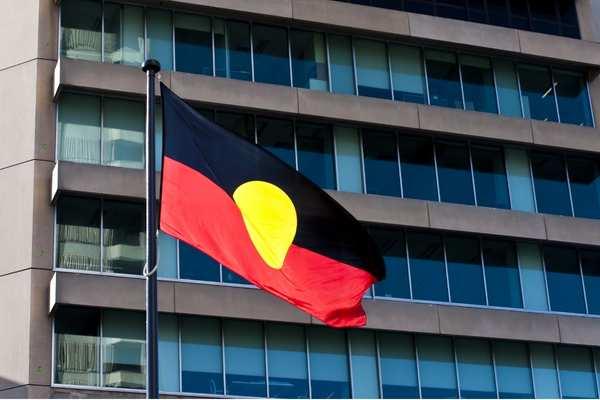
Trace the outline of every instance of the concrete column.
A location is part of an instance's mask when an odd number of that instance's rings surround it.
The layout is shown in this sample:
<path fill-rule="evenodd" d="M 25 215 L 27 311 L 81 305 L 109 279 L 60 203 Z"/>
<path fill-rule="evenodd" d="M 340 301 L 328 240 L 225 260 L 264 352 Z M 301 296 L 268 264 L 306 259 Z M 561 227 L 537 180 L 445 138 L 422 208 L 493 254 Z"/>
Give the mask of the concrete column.
<path fill-rule="evenodd" d="M 600 42 L 600 2 L 597 0 L 576 0 L 577 15 L 579 22 L 579 26 L 581 34 L 581 39 L 590 41 Z"/>

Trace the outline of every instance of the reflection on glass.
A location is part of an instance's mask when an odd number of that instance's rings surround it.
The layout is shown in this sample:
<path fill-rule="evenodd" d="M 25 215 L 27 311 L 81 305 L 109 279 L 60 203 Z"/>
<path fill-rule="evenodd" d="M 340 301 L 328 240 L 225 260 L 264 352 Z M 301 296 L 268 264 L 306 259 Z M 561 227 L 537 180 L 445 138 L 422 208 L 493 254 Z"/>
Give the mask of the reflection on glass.
<path fill-rule="evenodd" d="M 175 13 L 174 20 L 175 47 L 176 69 L 179 71 L 213 76 L 212 48 L 212 44 L 211 23 L 209 18 L 200 16 L 179 13 Z"/>
<path fill-rule="evenodd" d="M 442 141 L 436 142 L 435 147 L 438 172 L 441 201 L 463 204 L 474 205 L 475 201 L 473 190 L 473 186 L 470 162 L 468 149 L 466 144 L 459 142 L 451 142 Z"/>
<path fill-rule="evenodd" d="M 116 99 L 103 99 L 103 106 L 102 151 L 102 163 L 105 165 L 140 169 L 144 167 L 144 144 L 145 116 L 144 103 L 126 100 Z"/>
<path fill-rule="evenodd" d="M 533 386 L 527 345 L 523 343 L 498 341 L 494 343 L 494 349 L 499 397 L 511 399 L 524 398 L 533 398 Z"/>
<path fill-rule="evenodd" d="M 102 41 L 101 37 L 102 19 L 101 13 L 102 7 L 101 2 L 97 0 L 65 0 L 60 3 L 61 7 L 61 55 L 69 58 L 86 60 L 99 62 L 101 59 Z"/>
<path fill-rule="evenodd" d="M 504 150 L 500 147 L 473 145 L 471 148 L 471 153 L 478 206 L 482 206 L 509 209 L 510 204 L 506 171 L 504 160 Z"/>
<path fill-rule="evenodd" d="M 333 35 L 328 36 L 330 59 L 330 65 L 332 88 L 333 93 L 348 94 L 355 94 L 355 86 L 353 65 L 352 52 L 352 43 L 351 38 L 343 36 Z"/>
<path fill-rule="evenodd" d="M 320 33 L 292 30 L 290 34 L 292 60 L 293 80 L 293 85 L 296 87 L 326 91 L 328 90 L 328 81 L 325 42 L 324 35 Z"/>
<path fill-rule="evenodd" d="M 492 113 L 498 113 L 492 68 L 490 60 L 487 58 L 471 56 L 460 56 L 462 79 L 465 102 L 465 109 L 470 110 Z"/>
<path fill-rule="evenodd" d="M 217 282 L 220 282 L 220 266 L 214 259 L 196 249 L 181 241 L 179 241 L 179 257 L 180 279 L 186 279 Z"/>
<path fill-rule="evenodd" d="M 180 379 L 179 348 L 179 336 L 178 319 L 175 314 L 159 314 L 158 327 L 159 334 L 158 337 L 158 357 L 160 361 L 158 365 L 159 387 L 160 391 L 176 392 L 180 391 L 179 383 Z"/>
<path fill-rule="evenodd" d="M 331 130 L 329 125 L 325 125 L 305 123 L 296 123 L 296 130 L 297 151 L 298 163 L 298 170 L 309 179 L 320 187 L 326 189 L 336 189 L 334 166 L 333 145 L 333 140 Z"/>
<path fill-rule="evenodd" d="M 584 282 L 587 300 L 588 310 L 589 314 L 600 314 L 600 251 L 586 250 L 580 252 L 582 270 L 583 272 Z"/>
<path fill-rule="evenodd" d="M 572 249 L 552 246 L 545 246 L 543 251 L 546 270 L 546 275 L 551 309 L 554 311 L 559 311 L 581 313 L 585 313 L 586 311 L 581 278 L 579 262 L 576 250 Z"/>
<path fill-rule="evenodd" d="M 496 387 L 490 347 L 490 343 L 484 340 L 468 339 L 454 339 L 456 349 L 461 398 L 496 398 Z"/>
<path fill-rule="evenodd" d="M 531 343 L 529 347 L 533 372 L 533 378 L 535 386 L 536 398 L 558 398 L 560 389 L 559 388 L 558 376 L 553 347 L 551 344 Z"/>
<path fill-rule="evenodd" d="M 517 243 L 517 247 L 522 284 L 523 286 L 524 308 L 534 310 L 549 310 L 547 296 L 547 292 L 544 271 L 543 262 L 540 249 L 538 244 L 521 242 Z"/>
<path fill-rule="evenodd" d="M 215 64 L 215 72 L 216 76 L 248 81 L 252 81 L 251 51 L 250 38 L 250 26 L 248 23 L 232 21 L 226 21 L 219 19 L 214 19 Z"/>
<path fill-rule="evenodd" d="M 561 122 L 585 126 L 592 126 L 593 124 L 591 111 L 586 82 L 583 75 L 579 73 L 566 71 L 554 70 L 554 76 L 556 83 L 557 98 Z"/>
<path fill-rule="evenodd" d="M 481 260 L 480 248 L 478 239 L 456 236 L 448 236 L 445 241 L 446 243 L 446 254 L 451 301 L 457 303 L 476 304 L 485 305 L 486 301 Z"/>
<path fill-rule="evenodd" d="M 538 212 L 571 216 L 572 214 L 564 160 L 561 156 L 537 153 L 530 154 Z"/>
<path fill-rule="evenodd" d="M 557 356 L 562 396 L 566 398 L 597 398 L 597 392 L 592 355 L 589 349 L 581 347 L 569 346 L 557 346 Z"/>
<path fill-rule="evenodd" d="M 429 100 L 431 105 L 463 109 L 463 104 L 460 84 L 459 71 L 455 55 L 451 53 L 429 50 L 425 51 L 426 64 L 429 92 Z"/>
<path fill-rule="evenodd" d="M 63 268 L 80 270 L 101 271 L 100 226 L 100 200 L 65 196 L 60 199 L 57 209 L 58 241 L 57 252 L 57 268 Z"/>
<path fill-rule="evenodd" d="M 554 96 L 554 87 L 549 69 L 542 67 L 521 65 L 518 68 L 522 97 L 525 118 L 556 122 L 558 120 Z"/>
<path fill-rule="evenodd" d="M 306 346 L 304 328 L 296 325 L 278 324 L 266 324 L 267 346 L 267 353 L 269 368 L 269 396 L 277 398 L 308 398 L 308 379 Z"/>
<path fill-rule="evenodd" d="M 148 58 L 159 60 L 162 70 L 173 70 L 173 43 L 172 16 L 170 11 L 155 9 L 146 9 L 146 15 Z"/>
<path fill-rule="evenodd" d="M 363 130 L 363 147 L 365 176 L 367 193 L 394 196 L 401 196 L 400 181 L 398 163 L 398 156 L 396 144 L 396 137 L 395 133 L 379 131 Z"/>
<path fill-rule="evenodd" d="M 458 394 L 456 370 L 452 342 L 450 338 L 439 336 L 430 336 L 420 335 L 416 337 L 422 398 L 458 398 Z"/>
<path fill-rule="evenodd" d="M 499 104 L 500 114 L 513 117 L 522 117 L 521 103 L 517 78 L 514 65 L 512 62 L 500 59 L 493 61 L 495 75 L 496 77 L 496 87 Z"/>
<path fill-rule="evenodd" d="M 59 144 L 59 159 L 81 163 L 100 164 L 100 158 L 101 128 L 101 101 L 99 97 L 95 96 L 81 95 L 66 93 L 62 95 L 58 110 L 58 128 L 60 133 Z"/>
<path fill-rule="evenodd" d="M 379 343 L 381 375 L 383 395 L 384 398 L 415 398 L 419 397 L 418 379 L 413 336 L 406 334 L 396 334 L 385 332 L 378 332 L 377 336 Z"/>
<path fill-rule="evenodd" d="M 262 323 L 257 321 L 223 320 L 225 370 L 226 374 L 226 395 L 245 396 L 266 397 L 265 364 L 265 353 Z"/>
<path fill-rule="evenodd" d="M 446 272 L 441 237 L 435 234 L 417 233 L 410 232 L 406 234 L 408 247 L 410 271 L 413 295 L 413 299 L 439 301 L 448 301 L 448 296 L 446 280 Z"/>
<path fill-rule="evenodd" d="M 350 389 L 348 365 L 348 354 L 346 346 L 346 341 L 345 332 L 340 330 L 334 330 L 322 327 L 312 326 L 308 328 L 309 330 L 309 337 L 311 382 L 312 394 L 313 398 L 350 398 Z"/>
<path fill-rule="evenodd" d="M 423 65 L 420 48 L 411 47 L 392 44 L 389 47 L 389 51 L 394 94 L 394 99 L 398 101 L 404 101 L 422 104 L 426 103 L 425 88 L 425 83 L 423 69 Z"/>
<path fill-rule="evenodd" d="M 485 272 L 488 296 L 488 304 L 494 306 L 521 308 L 523 307 L 518 267 L 514 242 L 491 240 L 482 240 L 482 246 Z"/>
<path fill-rule="evenodd" d="M 375 341 L 375 334 L 373 331 L 359 330 L 352 330 L 348 332 L 348 338 L 351 350 L 352 374 L 353 389 L 352 398 L 363 398 L 368 399 L 379 398 L 379 388 Z"/>
<path fill-rule="evenodd" d="M 386 270 L 386 278 L 375 284 L 375 296 L 399 298 L 410 298 L 410 292 L 408 271 L 408 267 L 406 257 L 406 249 L 403 231 L 395 229 L 377 228 L 374 227 L 369 229 L 369 233 L 379 247 L 380 252 L 384 258 Z"/>
<path fill-rule="evenodd" d="M 335 156 L 337 165 L 338 181 L 338 190 L 359 193 L 363 193 L 362 159 L 359 129 L 356 128 L 337 126 L 333 127 L 335 138 L 335 145 L 336 152 Z"/>
<path fill-rule="evenodd" d="M 437 183 L 435 168 L 433 144 L 431 138 L 422 138 L 416 137 L 400 136 L 399 140 L 403 193 L 404 197 L 425 200 L 438 201 Z"/>
<path fill-rule="evenodd" d="M 391 95 L 389 73 L 389 68 L 387 60 L 386 43 L 360 39 L 354 40 L 354 46 L 356 57 L 356 69 L 358 88 L 358 95 L 363 96 L 391 99 Z"/>
<path fill-rule="evenodd" d="M 253 46 L 254 68 L 254 78 L 256 82 L 270 83 L 290 86 L 290 70 L 288 46 L 287 30 L 284 28 L 260 25 L 253 25 Z"/>
<path fill-rule="evenodd" d="M 110 272 L 141 275 L 145 260 L 145 210 L 142 204 L 131 203 L 112 201 L 103 201 L 103 264 L 104 270 Z"/>
<path fill-rule="evenodd" d="M 144 53 L 144 12 L 143 8 L 111 3 L 104 3 L 104 62 L 129 65 L 139 67 L 143 61 Z"/>
<path fill-rule="evenodd" d="M 529 157 L 527 151 L 519 148 L 505 147 L 506 164 L 508 183 L 510 188 L 511 202 L 511 209 L 520 211 L 535 212 L 535 205 L 533 184 L 531 174 Z"/>
<path fill-rule="evenodd" d="M 581 158 L 568 158 L 567 163 L 575 217 L 593 218 L 600 219 L 600 163 L 596 160 Z"/>

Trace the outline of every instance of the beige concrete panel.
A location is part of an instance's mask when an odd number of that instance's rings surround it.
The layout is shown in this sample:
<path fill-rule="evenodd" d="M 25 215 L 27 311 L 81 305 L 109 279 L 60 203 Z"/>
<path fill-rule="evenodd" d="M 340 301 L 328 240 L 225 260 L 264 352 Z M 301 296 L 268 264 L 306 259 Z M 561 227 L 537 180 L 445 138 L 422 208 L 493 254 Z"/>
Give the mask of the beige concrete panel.
<path fill-rule="evenodd" d="M 374 7 L 368 7 L 334 1 L 312 0 L 292 0 L 293 13 L 293 17 L 295 21 L 326 24 L 330 26 L 347 28 L 397 35 L 409 36 L 409 22 L 407 13 L 393 10 Z"/>
<path fill-rule="evenodd" d="M 561 343 L 594 346 L 600 346 L 600 318 L 589 317 L 561 316 L 558 317 L 560 332 Z"/>
<path fill-rule="evenodd" d="M 84 398 L 94 399 L 98 398 L 115 399 L 145 398 L 145 391 L 138 392 L 120 391 L 117 389 L 106 390 L 90 388 L 86 389 L 65 388 L 59 387 L 52 387 L 50 390 L 51 396 L 40 396 L 39 398 L 75 399 L 86 399 Z M 174 396 L 168 396 L 161 394 L 159 398 L 174 398 Z M 184 398 L 182 395 L 180 398 Z"/>
<path fill-rule="evenodd" d="M 530 122 L 524 119 L 507 117 L 488 113 L 469 111 L 424 105 L 419 105 L 419 112 L 420 128 L 426 130 L 434 132 L 449 133 L 468 136 L 485 138 L 529 144 L 533 142 Z"/>
<path fill-rule="evenodd" d="M 429 224 L 427 205 L 424 201 L 376 195 L 369 195 L 328 190 L 328 194 L 332 197 L 352 214 L 356 218 L 361 221 L 373 223 L 397 225 L 427 228 Z"/>
<path fill-rule="evenodd" d="M 368 317 L 368 322 L 366 327 L 372 329 L 411 332 L 438 334 L 440 330 L 436 305 L 416 303 L 405 301 L 364 300 L 363 305 Z"/>
<path fill-rule="evenodd" d="M 342 95 L 305 89 L 298 89 L 298 98 L 299 114 L 305 116 L 329 118 L 360 123 L 366 123 L 397 127 L 419 128 L 417 105 L 409 103 L 349 95 Z"/>
<path fill-rule="evenodd" d="M 560 339 L 558 323 L 557 318 L 553 315 L 522 312 L 517 311 L 497 310 L 451 306 L 439 306 L 440 330 L 442 334 L 457 336 L 465 336 L 530 341 L 550 342 L 557 343 Z"/>
<path fill-rule="evenodd" d="M 2 50 L 0 53 L 0 70 L 16 64 L 21 63 L 36 58 L 37 54 L 38 4 L 40 0 L 3 0 L 2 5 L 3 12 L 0 16 L 0 35 L 3 39 Z M 4 86 L 0 82 L 0 87 Z"/>
<path fill-rule="evenodd" d="M 575 2 L 578 16 L 579 27 L 582 39 L 590 41 L 600 42 L 600 3 L 596 0 L 578 0 Z"/>
<path fill-rule="evenodd" d="M 544 240 L 546 236 L 543 216 L 538 214 L 482 207 L 477 207 L 446 203 L 428 202 L 430 221 L 431 228 L 437 229 L 512 237 L 520 238 Z"/>
<path fill-rule="evenodd" d="M 151 0 L 134 0 L 136 1 L 167 7 L 174 5 L 178 7 L 190 8 L 191 9 L 198 8 L 210 11 L 217 11 L 227 12 L 229 16 L 233 13 L 253 14 L 288 19 L 292 18 L 292 9 L 291 0 L 254 0 L 250 1 L 246 0 Z"/>
<path fill-rule="evenodd" d="M 550 146 L 559 148 L 586 151 L 600 152 L 600 130 L 589 127 L 584 127 L 571 124 L 565 124 L 541 121 L 532 120 L 533 136 L 534 143 L 538 145 Z"/>
<path fill-rule="evenodd" d="M 568 243 L 585 245 L 600 246 L 600 220 L 577 218 L 544 214 L 548 240 Z"/>
<path fill-rule="evenodd" d="M 34 141 L 34 158 L 41 160 L 47 160 L 51 161 L 55 159 L 56 123 L 56 105 L 53 101 L 53 95 L 52 84 L 54 68 L 56 63 L 54 61 L 38 60 L 36 74 L 35 124 L 35 131 L 30 134 L 35 134 Z"/>
<path fill-rule="evenodd" d="M 249 109 L 291 113 L 298 113 L 298 107 L 296 89 L 278 85 L 254 83 L 224 78 L 217 78 L 178 72 L 174 72 L 172 76 L 172 89 L 181 97 L 191 101 L 248 108 Z"/>
<path fill-rule="evenodd" d="M 48 270 L 36 270 L 32 269 L 30 272 L 31 279 L 30 284 L 30 318 L 29 322 L 30 332 L 30 354 L 29 377 L 28 384 L 48 385 L 51 383 L 52 359 L 51 351 L 52 345 L 52 326 L 51 319 L 48 314 L 49 283 L 52 276 L 52 272 Z"/>
<path fill-rule="evenodd" d="M 600 65 L 600 43 L 586 41 L 564 37 L 520 30 L 518 30 L 519 40 L 522 54 L 560 60 L 566 60 L 578 63 L 592 65 L 596 66 Z"/>
<path fill-rule="evenodd" d="M 38 57 L 50 60 L 56 60 L 58 52 L 59 11 L 59 8 L 56 4 L 55 0 L 36 0 L 38 8 L 37 31 L 37 51 Z"/>
<path fill-rule="evenodd" d="M 428 39 L 445 42 L 457 43 L 461 45 L 481 47 L 491 49 L 513 52 L 517 53 L 520 49 L 519 44 L 519 39 L 516 30 L 496 26 L 444 18 L 435 17 L 427 15 L 408 13 L 409 17 L 411 36 L 417 38 Z"/>
<path fill-rule="evenodd" d="M 179 314 L 206 315 L 225 317 L 301 323 L 310 323 L 310 316 L 300 311 L 289 304 L 263 291 L 253 288 L 245 288 L 189 283 L 176 283 L 175 288 L 175 312 Z"/>
<path fill-rule="evenodd" d="M 33 208 L 30 212 L 33 219 L 32 223 L 31 252 L 31 266 L 39 268 L 51 269 L 53 264 L 53 251 L 54 243 L 53 239 L 54 231 L 54 209 L 50 203 L 48 195 L 50 191 L 52 170 L 55 164 L 49 162 L 45 162 L 37 161 L 34 168 L 32 195 L 33 197 Z"/>

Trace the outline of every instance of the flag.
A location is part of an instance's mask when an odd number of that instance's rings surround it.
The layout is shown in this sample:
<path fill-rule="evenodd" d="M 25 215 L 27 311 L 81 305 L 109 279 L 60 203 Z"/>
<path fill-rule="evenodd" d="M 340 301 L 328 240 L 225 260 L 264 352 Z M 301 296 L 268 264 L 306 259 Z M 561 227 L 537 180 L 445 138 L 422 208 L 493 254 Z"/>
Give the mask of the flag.
<path fill-rule="evenodd" d="M 383 260 L 374 243 L 362 225 L 324 191 L 266 150 L 208 121 L 161 83 L 163 114 L 163 159 L 160 216 L 160 229 L 208 255 L 257 286 L 277 296 L 331 326 L 338 327 L 364 326 L 367 318 L 360 303 L 364 293 L 374 282 L 383 278 L 385 273 Z"/>

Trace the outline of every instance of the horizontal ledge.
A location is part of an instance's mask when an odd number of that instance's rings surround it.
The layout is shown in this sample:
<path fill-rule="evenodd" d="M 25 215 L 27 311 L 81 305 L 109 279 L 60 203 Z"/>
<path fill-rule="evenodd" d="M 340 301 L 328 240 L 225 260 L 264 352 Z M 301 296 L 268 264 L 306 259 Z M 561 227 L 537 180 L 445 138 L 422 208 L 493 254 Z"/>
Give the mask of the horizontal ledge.
<path fill-rule="evenodd" d="M 585 219 L 464 205 L 364 194 L 327 190 L 330 195 L 359 220 L 366 223 L 383 224 L 416 228 L 420 228 L 506 237 L 529 240 L 544 240 L 581 245 L 600 246 L 600 220 Z M 143 200 L 145 196 L 145 182 L 143 170 L 58 161 L 53 172 L 52 201 L 62 194 L 78 194 L 92 196 Z M 157 174 L 157 188 L 160 188 L 160 174 Z"/>
<path fill-rule="evenodd" d="M 228 107 L 256 112 L 339 121 L 361 125 L 375 125 L 389 128 L 406 129 L 416 134 L 429 134 L 434 133 L 467 138 L 477 138 L 532 146 L 537 145 L 556 148 L 600 153 L 600 129 L 567 124 L 544 122 L 485 113 L 358 96 L 343 95 L 276 85 L 257 83 L 178 72 L 162 71 L 160 80 L 186 101 L 209 106 Z M 56 67 L 54 79 L 55 99 L 65 89 L 77 90 L 110 95 L 123 95 L 141 98 L 145 95 L 145 75 L 140 69 L 119 65 L 67 59 L 61 58 Z"/>
<path fill-rule="evenodd" d="M 434 334 L 555 343 L 580 344 L 600 346 L 600 318 L 573 316 L 451 305 L 432 304 L 374 299 L 364 299 L 363 303 L 369 319 L 367 328 L 371 329 Z M 172 281 L 159 281 L 159 312 L 189 315 L 197 315 L 307 324 L 322 324 L 268 293 L 256 289 Z M 108 276 L 97 274 L 56 271 L 52 279 L 50 301 L 50 312 L 63 305 L 144 311 L 145 291 L 145 281 L 141 278 Z"/>

